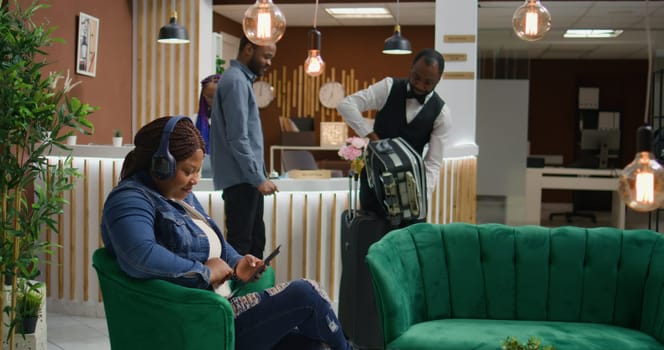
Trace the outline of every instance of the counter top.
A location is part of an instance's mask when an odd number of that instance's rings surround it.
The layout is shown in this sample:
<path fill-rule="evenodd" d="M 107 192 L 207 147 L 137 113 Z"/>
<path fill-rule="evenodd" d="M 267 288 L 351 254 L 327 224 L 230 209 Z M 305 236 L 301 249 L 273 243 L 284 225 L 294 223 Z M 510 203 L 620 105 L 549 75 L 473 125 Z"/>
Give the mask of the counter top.
<path fill-rule="evenodd" d="M 349 179 L 344 177 L 345 178 L 315 179 L 274 179 L 272 180 L 278 188 L 280 192 L 296 192 L 343 191 L 349 189 Z M 209 178 L 202 178 L 196 186 L 194 191 L 214 191 L 213 181 Z"/>
<path fill-rule="evenodd" d="M 341 178 L 319 179 L 273 179 L 273 181 L 281 192 L 298 192 L 321 191 L 341 191 L 348 190 L 349 186 L 349 181 L 347 177 Z M 78 158 L 92 158 L 97 159 L 101 158 L 114 159 L 122 161 L 127 153 L 133 149 L 133 145 L 128 145 L 119 147 L 99 145 L 77 145 L 71 146 L 71 156 Z M 211 178 L 201 178 L 199 184 L 195 187 L 195 191 L 214 191 L 213 182 Z M 70 154 L 68 150 L 64 150 L 54 147 L 51 153 L 52 156 L 66 156 Z"/>
<path fill-rule="evenodd" d="M 66 156 L 70 154 L 74 157 L 105 158 L 113 158 L 122 159 L 134 148 L 133 144 L 129 144 L 118 147 L 109 145 L 80 145 L 66 146 L 71 148 L 71 151 L 53 147 L 50 154 L 54 156 Z"/>

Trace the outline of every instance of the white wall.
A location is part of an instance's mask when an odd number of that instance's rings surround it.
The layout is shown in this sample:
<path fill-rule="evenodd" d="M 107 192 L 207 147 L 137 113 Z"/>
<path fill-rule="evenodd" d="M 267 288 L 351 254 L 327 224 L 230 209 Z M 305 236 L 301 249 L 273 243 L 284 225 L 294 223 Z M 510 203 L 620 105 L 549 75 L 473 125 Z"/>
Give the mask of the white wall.
<path fill-rule="evenodd" d="M 215 41 L 212 30 L 213 26 L 213 11 L 212 0 L 201 0 L 199 9 L 200 23 L 198 28 L 200 40 L 198 60 L 199 70 L 199 81 L 211 74 L 215 74 L 215 60 L 216 56 L 215 49 Z M 189 30 L 196 30 L 194 27 Z M 198 104 L 196 104 L 196 109 L 198 108 Z"/>
<path fill-rule="evenodd" d="M 471 156 L 476 156 L 478 151 L 475 139 L 476 115 L 476 78 L 477 56 L 477 41 L 470 43 L 444 43 L 444 35 L 474 35 L 477 39 L 477 0 L 436 0 L 435 13 L 435 49 L 443 54 L 463 53 L 467 55 L 467 60 L 456 62 L 446 62 L 445 72 L 471 72 L 475 74 L 475 79 L 443 79 L 435 89 L 451 109 L 452 119 L 452 128 L 445 147 L 444 158 Z"/>
<path fill-rule="evenodd" d="M 527 80 L 478 80 L 477 89 L 477 129 L 476 138 L 480 151 L 478 159 L 478 195 L 503 196 L 523 196 L 525 192 L 525 176 L 527 155 L 528 105 L 529 84 Z"/>

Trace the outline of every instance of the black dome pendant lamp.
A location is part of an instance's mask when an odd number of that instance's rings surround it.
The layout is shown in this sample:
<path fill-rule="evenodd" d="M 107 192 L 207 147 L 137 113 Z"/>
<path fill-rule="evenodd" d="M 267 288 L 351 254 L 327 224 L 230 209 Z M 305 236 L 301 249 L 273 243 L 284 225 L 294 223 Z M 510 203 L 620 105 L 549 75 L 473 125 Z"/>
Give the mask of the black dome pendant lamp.
<path fill-rule="evenodd" d="M 185 28 L 177 23 L 177 11 L 175 11 L 175 0 L 173 0 L 173 10 L 171 18 L 169 23 L 161 28 L 159 32 L 158 43 L 174 44 L 185 44 L 190 42 L 186 28 Z"/>
<path fill-rule="evenodd" d="M 384 45 L 383 52 L 384 54 L 403 55 L 412 53 L 410 41 L 402 36 L 400 27 L 399 22 L 399 0 L 397 0 L 397 16 L 396 18 L 397 22 L 395 26 L 395 30 L 392 36 L 385 40 Z"/>

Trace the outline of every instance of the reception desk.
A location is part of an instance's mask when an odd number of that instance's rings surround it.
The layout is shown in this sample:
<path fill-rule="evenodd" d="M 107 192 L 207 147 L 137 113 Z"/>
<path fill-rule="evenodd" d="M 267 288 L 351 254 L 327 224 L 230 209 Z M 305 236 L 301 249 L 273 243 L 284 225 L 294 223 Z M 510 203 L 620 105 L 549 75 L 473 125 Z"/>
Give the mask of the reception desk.
<path fill-rule="evenodd" d="M 316 151 L 338 151 L 339 146 L 295 146 L 275 145 L 270 146 L 269 161 L 269 168 L 270 172 L 277 172 L 282 173 L 283 171 L 282 167 L 275 168 L 275 151 L 280 151 L 280 159 L 283 159 L 283 150 L 293 150 Z"/>
<path fill-rule="evenodd" d="M 541 225 L 541 194 L 543 189 L 587 190 L 596 191 L 612 191 L 612 218 L 613 222 L 612 226 L 619 228 L 625 228 L 625 205 L 618 193 L 618 179 L 621 169 L 593 169 L 569 168 L 543 167 L 545 168 L 528 168 L 526 178 L 526 198 L 525 209 L 526 215 L 525 224 Z"/>
<path fill-rule="evenodd" d="M 49 257 L 49 263 L 41 266 L 47 290 L 49 311 L 88 316 L 104 316 L 103 305 L 96 274 L 92 266 L 91 256 L 95 249 L 102 245 L 99 227 L 104 200 L 113 187 L 117 185 L 124 156 L 132 147 L 90 146 L 73 146 L 73 165 L 84 176 L 72 179 L 75 187 L 62 196 L 70 203 L 58 217 L 59 234 L 47 231 L 48 240 L 58 244 Z M 328 293 L 336 306 L 338 298 L 338 288 L 341 275 L 340 242 L 340 215 L 349 205 L 349 178 L 333 178 L 320 180 L 275 179 L 280 192 L 265 198 L 264 221 L 266 226 L 267 250 L 282 244 L 281 253 L 273 262 L 278 282 L 304 277 L 317 280 Z M 475 182 L 476 157 L 459 157 L 444 160 L 440 180 L 430 205 L 428 221 L 438 223 L 456 221 L 475 222 Z M 195 189 L 195 194 L 214 220 L 223 227 L 224 218 L 224 205 L 220 191 L 215 191 L 211 179 L 203 178 Z M 62 165 L 65 154 L 58 150 L 48 160 L 53 163 Z"/>

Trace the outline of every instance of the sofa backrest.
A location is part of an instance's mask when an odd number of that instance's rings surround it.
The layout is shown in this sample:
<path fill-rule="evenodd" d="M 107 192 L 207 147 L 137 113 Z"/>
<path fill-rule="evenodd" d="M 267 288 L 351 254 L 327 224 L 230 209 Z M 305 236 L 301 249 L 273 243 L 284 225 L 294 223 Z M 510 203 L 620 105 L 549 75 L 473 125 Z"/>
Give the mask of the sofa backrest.
<path fill-rule="evenodd" d="M 445 225 L 419 224 L 391 232 L 370 247 L 367 259 L 376 291 L 386 339 L 402 330 L 405 325 L 434 319 L 457 318 L 570 321 L 603 323 L 644 330 L 651 334 L 658 333 L 664 323 L 656 309 L 664 307 L 664 240 L 660 234 L 647 230 L 622 230 L 611 228 L 584 228 L 570 227 L 548 228 L 533 226 L 514 227 L 497 224 L 478 225 L 454 223 Z M 392 309 L 407 305 L 407 312 Z M 390 318 L 389 326 L 385 322 L 385 317 Z"/>

